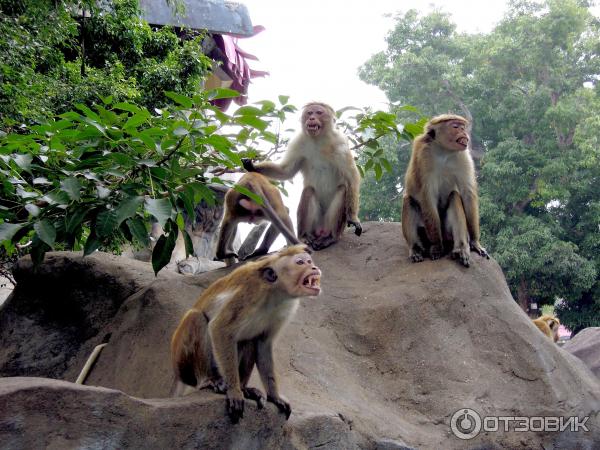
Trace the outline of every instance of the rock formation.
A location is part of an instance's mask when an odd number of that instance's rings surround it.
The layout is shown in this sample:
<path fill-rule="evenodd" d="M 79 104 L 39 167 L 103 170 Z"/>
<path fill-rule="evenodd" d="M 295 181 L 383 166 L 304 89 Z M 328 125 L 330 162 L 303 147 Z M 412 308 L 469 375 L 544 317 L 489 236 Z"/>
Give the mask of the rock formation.
<path fill-rule="evenodd" d="M 274 347 L 282 392 L 290 401 L 294 412 L 287 423 L 272 404 L 260 411 L 249 401 L 242 422 L 232 426 L 225 415 L 223 397 L 203 390 L 182 398 L 168 398 L 172 380 L 168 349 L 170 336 L 185 310 L 191 306 L 203 289 L 229 269 L 221 269 L 190 278 L 164 271 L 156 278 L 144 263 L 99 253 L 85 258 L 73 253 L 51 253 L 42 267 L 34 272 L 28 259 L 21 260 L 15 270 L 18 286 L 0 311 L 0 377 L 0 424 L 0 441 L 10 448 L 50 447 L 151 448 L 368 448 L 372 449 L 431 448 L 498 448 L 593 449 L 600 440 L 600 382 L 582 362 L 544 337 L 512 299 L 501 270 L 495 262 L 474 256 L 470 269 L 448 259 L 411 264 L 407 257 L 407 249 L 398 223 L 367 223 L 362 237 L 347 233 L 341 242 L 313 256 L 323 272 L 321 297 L 302 300 L 297 314 Z M 449 425 L 454 412 L 469 407 L 482 416 L 589 416 L 585 424 L 589 432 L 481 432 L 470 441 L 455 438 Z M 109 340 L 83 387 L 73 383 L 94 346 L 109 336 Z M 255 373 L 250 385 L 262 387 Z"/>

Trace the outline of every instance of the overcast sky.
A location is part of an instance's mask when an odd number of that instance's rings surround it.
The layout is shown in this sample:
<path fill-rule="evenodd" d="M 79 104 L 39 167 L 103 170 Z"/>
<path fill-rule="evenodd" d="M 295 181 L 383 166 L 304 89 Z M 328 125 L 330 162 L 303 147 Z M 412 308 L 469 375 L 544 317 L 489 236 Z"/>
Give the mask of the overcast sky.
<path fill-rule="evenodd" d="M 278 94 L 290 95 L 292 103 L 298 106 L 313 100 L 325 101 L 337 109 L 350 105 L 357 106 L 372 106 L 380 109 L 385 108 L 385 95 L 378 89 L 360 81 L 357 74 L 358 68 L 374 54 L 385 49 L 385 36 L 393 27 L 393 19 L 383 15 L 407 11 L 412 8 L 427 13 L 437 6 L 451 14 L 460 31 L 473 32 L 489 31 L 502 18 L 505 8 L 505 1 L 456 0 L 434 2 L 417 0 L 411 2 L 395 0 L 304 0 L 300 1 L 252 0 L 240 0 L 247 6 L 253 25 L 263 25 L 267 30 L 251 38 L 240 40 L 240 47 L 260 58 L 260 62 L 252 62 L 253 67 L 271 72 L 265 79 L 255 79 L 249 90 L 250 100 L 275 99 Z"/>

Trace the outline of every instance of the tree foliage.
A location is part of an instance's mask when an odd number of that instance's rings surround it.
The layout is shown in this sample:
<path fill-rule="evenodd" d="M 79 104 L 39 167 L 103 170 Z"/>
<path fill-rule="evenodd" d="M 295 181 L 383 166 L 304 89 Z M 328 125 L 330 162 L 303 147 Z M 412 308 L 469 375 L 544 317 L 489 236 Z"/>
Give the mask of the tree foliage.
<path fill-rule="evenodd" d="M 512 1 L 504 18 L 489 34 L 459 34 L 447 14 L 437 11 L 421 18 L 414 10 L 396 17 L 396 25 L 387 38 L 388 48 L 370 59 L 359 72 L 363 79 L 382 88 L 392 101 L 416 105 L 425 115 L 453 112 L 473 117 L 474 155 L 483 157 L 479 165 L 483 241 L 502 266 L 514 295 L 525 309 L 530 303 L 547 304 L 562 300 L 557 309 L 565 323 L 574 330 L 600 323 L 600 229 L 598 169 L 600 104 L 597 81 L 600 74 L 600 23 L 589 13 L 587 2 L 549 0 L 544 2 Z M 386 195 L 398 195 L 408 156 L 406 150 L 392 146 L 385 151 L 388 156 L 399 153 L 397 177 L 383 186 Z M 367 179 L 362 194 L 366 208 L 377 191 Z M 374 215 L 373 210 L 363 209 L 363 214 Z"/>
<path fill-rule="evenodd" d="M 108 2 L 65 0 L 0 0 L 0 118 L 0 129 L 6 130 L 25 124 L 40 122 L 72 109 L 78 103 L 90 105 L 110 95 L 117 101 L 131 101 L 149 108 L 161 107 L 171 101 L 164 95 L 165 90 L 190 95 L 200 91 L 202 77 L 208 72 L 212 61 L 202 54 L 201 42 L 203 34 L 188 31 L 183 40 L 169 27 L 153 29 L 140 18 L 138 0 L 115 0 Z"/>

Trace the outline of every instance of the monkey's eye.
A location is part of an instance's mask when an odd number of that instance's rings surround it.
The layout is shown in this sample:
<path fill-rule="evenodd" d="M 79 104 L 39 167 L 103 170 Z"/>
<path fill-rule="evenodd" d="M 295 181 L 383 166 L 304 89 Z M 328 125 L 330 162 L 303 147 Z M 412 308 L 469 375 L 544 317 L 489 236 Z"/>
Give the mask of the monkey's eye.
<path fill-rule="evenodd" d="M 303 265 L 304 264 L 304 260 L 300 259 L 297 259 L 296 262 L 296 264 L 301 265 Z"/>

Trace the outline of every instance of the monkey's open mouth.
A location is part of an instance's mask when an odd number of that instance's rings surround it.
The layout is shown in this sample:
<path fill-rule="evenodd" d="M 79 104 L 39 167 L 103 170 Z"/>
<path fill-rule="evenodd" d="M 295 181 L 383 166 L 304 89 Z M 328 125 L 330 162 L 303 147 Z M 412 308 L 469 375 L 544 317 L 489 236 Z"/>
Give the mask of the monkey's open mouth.
<path fill-rule="evenodd" d="M 302 282 L 303 287 L 307 288 L 316 292 L 320 292 L 320 274 L 317 272 L 313 272 L 305 277 Z"/>
<path fill-rule="evenodd" d="M 468 139 L 465 137 L 460 137 L 456 142 L 462 146 L 467 147 L 468 143 Z"/>
<path fill-rule="evenodd" d="M 307 124 L 306 127 L 308 131 L 314 132 L 318 132 L 320 129 L 321 128 L 320 125 L 316 124 Z"/>

